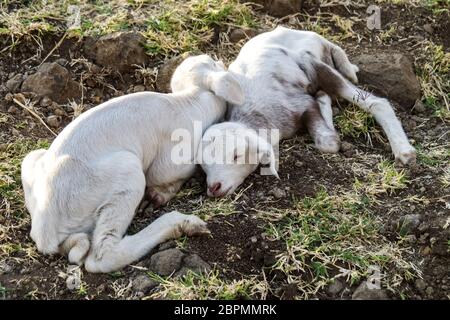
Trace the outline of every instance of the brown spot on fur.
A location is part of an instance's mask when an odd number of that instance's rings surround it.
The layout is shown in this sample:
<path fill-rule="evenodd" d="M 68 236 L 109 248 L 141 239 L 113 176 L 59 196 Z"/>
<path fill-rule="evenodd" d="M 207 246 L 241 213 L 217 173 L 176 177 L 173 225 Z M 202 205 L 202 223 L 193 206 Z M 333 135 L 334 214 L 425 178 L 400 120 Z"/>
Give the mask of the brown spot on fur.
<path fill-rule="evenodd" d="M 321 59 L 322 61 L 331 67 L 335 69 L 335 66 L 332 54 L 331 53 L 331 49 L 328 45 L 324 45 L 322 46 Z"/>

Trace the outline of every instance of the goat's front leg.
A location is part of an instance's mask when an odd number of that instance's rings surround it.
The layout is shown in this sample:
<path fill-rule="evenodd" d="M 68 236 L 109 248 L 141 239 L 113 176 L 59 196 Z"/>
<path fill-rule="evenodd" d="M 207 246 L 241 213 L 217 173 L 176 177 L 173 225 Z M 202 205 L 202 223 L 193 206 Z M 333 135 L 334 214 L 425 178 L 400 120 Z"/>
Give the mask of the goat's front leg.
<path fill-rule="evenodd" d="M 184 178 L 183 180 L 179 180 L 175 182 L 163 185 L 157 186 L 153 186 L 147 187 L 146 195 L 149 200 L 155 208 L 159 207 L 165 204 L 173 198 L 178 192 L 185 181 Z"/>
<path fill-rule="evenodd" d="M 93 233 L 90 250 L 85 261 L 85 269 L 90 272 L 109 272 L 117 270 L 141 258 L 157 245 L 170 239 L 177 238 L 183 234 L 190 235 L 209 233 L 205 222 L 194 215 L 185 215 L 175 211 L 164 215 L 136 234 L 123 237 L 135 213 L 137 207 L 144 193 L 145 179 L 142 173 L 135 172 L 126 176 L 128 185 L 122 189 L 115 190 L 112 197 L 98 209 L 99 216 Z"/>
<path fill-rule="evenodd" d="M 150 251 L 159 244 L 171 239 L 175 239 L 183 235 L 191 236 L 194 235 L 202 235 L 210 233 L 205 222 L 198 217 L 193 215 L 186 215 L 176 211 L 172 211 L 161 216 L 148 226 L 136 234 L 119 239 L 110 228 L 109 233 L 105 233 L 106 229 L 97 235 L 97 241 L 88 256 L 85 262 L 85 267 L 88 272 L 98 273 L 101 272 L 105 273 L 118 270 L 139 259 Z"/>

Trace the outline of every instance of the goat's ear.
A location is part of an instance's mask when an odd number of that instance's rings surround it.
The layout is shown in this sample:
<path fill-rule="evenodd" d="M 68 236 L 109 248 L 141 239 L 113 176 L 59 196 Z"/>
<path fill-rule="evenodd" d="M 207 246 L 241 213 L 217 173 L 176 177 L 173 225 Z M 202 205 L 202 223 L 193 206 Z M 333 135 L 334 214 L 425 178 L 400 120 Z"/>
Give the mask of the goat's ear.
<path fill-rule="evenodd" d="M 249 134 L 249 144 L 254 150 L 258 150 L 258 154 L 260 163 L 265 164 L 269 164 L 269 168 L 272 175 L 273 175 L 280 180 L 278 173 L 276 169 L 276 160 L 274 151 L 272 145 L 262 138 L 255 133 Z"/>
<path fill-rule="evenodd" d="M 242 89 L 239 83 L 231 73 L 225 71 L 220 72 L 212 72 L 208 77 L 208 88 L 218 96 L 233 104 L 240 105 L 244 103 L 244 94 Z"/>

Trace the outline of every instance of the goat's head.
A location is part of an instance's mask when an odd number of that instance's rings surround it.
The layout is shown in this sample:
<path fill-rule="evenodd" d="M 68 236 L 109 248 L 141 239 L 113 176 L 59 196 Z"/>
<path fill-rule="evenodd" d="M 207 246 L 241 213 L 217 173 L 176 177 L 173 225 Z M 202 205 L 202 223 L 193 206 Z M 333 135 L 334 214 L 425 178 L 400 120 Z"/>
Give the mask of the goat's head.
<path fill-rule="evenodd" d="M 219 197 L 232 194 L 236 189 L 245 179 L 249 175 L 257 168 L 260 163 L 269 164 L 271 174 L 278 176 L 275 166 L 275 157 L 272 145 L 254 131 L 236 123 L 230 122 L 224 122 L 210 127 L 203 136 L 203 145 L 200 159 L 198 159 L 207 176 L 207 195 L 213 197 Z"/>
<path fill-rule="evenodd" d="M 199 87 L 211 91 L 216 95 L 231 103 L 239 105 L 243 103 L 244 95 L 240 85 L 233 75 L 226 71 L 224 64 L 220 61 L 214 61 L 209 55 L 199 55 L 186 58 L 179 66 L 178 66 L 173 75 L 171 81 L 171 86 L 172 92 L 176 92 L 184 90 L 191 87 Z"/>

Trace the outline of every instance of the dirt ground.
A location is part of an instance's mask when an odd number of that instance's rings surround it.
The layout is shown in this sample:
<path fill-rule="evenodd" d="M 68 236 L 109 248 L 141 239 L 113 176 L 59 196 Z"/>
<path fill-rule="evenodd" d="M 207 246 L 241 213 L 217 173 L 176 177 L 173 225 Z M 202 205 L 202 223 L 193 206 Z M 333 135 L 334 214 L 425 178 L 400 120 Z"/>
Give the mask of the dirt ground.
<path fill-rule="evenodd" d="M 213 0 L 209 6 L 196 0 L 181 2 L 194 7 L 204 25 L 189 31 L 200 34 L 193 43 L 185 39 L 184 24 L 155 33 L 149 20 L 161 21 L 168 16 L 155 1 L 113 1 L 108 5 L 100 1 L 92 8 L 85 4 L 81 12 L 86 18 L 79 33 L 65 34 L 64 20 L 67 4 L 60 0 L 62 8 L 52 2 L 52 11 L 44 13 L 41 5 L 30 6 L 30 1 L 2 1 L 0 20 L 0 176 L 0 299 L 127 299 L 196 298 L 351 299 L 358 287 L 373 274 L 374 267 L 381 273 L 381 294 L 390 299 L 450 299 L 450 113 L 449 108 L 450 24 L 448 3 L 444 1 L 374 1 L 381 9 L 382 30 L 370 31 L 366 26 L 368 1 L 304 1 L 302 12 L 283 18 L 271 17 L 259 6 L 230 1 L 235 9 L 222 11 L 222 4 Z M 29 236 L 30 218 L 24 206 L 20 180 L 20 163 L 27 152 L 50 144 L 55 136 L 43 125 L 55 111 L 61 121 L 49 128 L 58 133 L 79 113 L 113 97 L 140 90 L 156 90 L 156 73 L 167 59 L 189 51 L 204 51 L 228 62 L 233 59 L 246 40 L 232 43 L 228 38 L 234 29 L 269 30 L 277 25 L 316 31 L 345 48 L 351 58 L 362 53 L 376 54 L 389 49 L 405 53 L 412 59 L 422 90 L 422 108 L 403 108 L 393 102 L 407 134 L 418 151 L 417 165 L 405 168 L 395 165 L 387 140 L 372 119 L 353 107 L 342 103 L 335 103 L 335 122 L 345 146 L 337 155 L 324 155 L 315 150 L 309 136 L 305 133 L 283 142 L 280 147 L 279 180 L 253 173 L 234 196 L 219 200 L 207 199 L 203 172 L 199 171 L 183 188 L 176 198 L 160 209 L 141 206 L 130 229 L 134 233 L 164 213 L 173 210 L 196 214 L 207 220 L 212 236 L 179 239 L 172 244 L 186 253 L 199 255 L 212 268 L 209 274 L 161 277 L 149 269 L 151 256 L 157 249 L 135 264 L 110 274 L 90 274 L 81 269 L 81 285 L 74 290 L 67 287 L 68 262 L 65 257 L 40 255 Z M 30 75 L 44 62 L 60 61 L 69 70 L 73 79 L 85 88 L 82 99 L 45 106 L 41 99 L 17 90 L 13 92 L 5 87 L 6 82 L 17 74 Z M 144 33 L 148 58 L 146 65 L 119 72 L 98 66 L 86 55 L 85 44 L 100 35 L 130 29 Z M 143 292 L 135 289 L 133 281 L 142 274 L 158 284 Z M 101 19 L 86 23 L 96 12 L 109 14 L 109 20 L 102 25 Z M 121 10 L 143 14 L 147 19 L 143 23 L 137 15 L 123 16 Z M 191 15 L 182 5 L 176 15 Z M 23 108 L 12 99 L 21 100 L 28 109 Z"/>

